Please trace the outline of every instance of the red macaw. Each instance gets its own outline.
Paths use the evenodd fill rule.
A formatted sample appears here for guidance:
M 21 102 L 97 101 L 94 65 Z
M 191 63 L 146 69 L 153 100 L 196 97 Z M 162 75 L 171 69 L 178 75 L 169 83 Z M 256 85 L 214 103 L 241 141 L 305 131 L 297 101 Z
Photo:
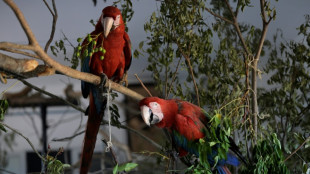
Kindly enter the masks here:
M 131 44 L 129 36 L 125 31 L 125 27 L 120 10 L 117 7 L 109 6 L 102 10 L 102 13 L 95 27 L 95 30 L 90 34 L 91 40 L 97 42 L 89 42 L 89 38 L 85 39 L 82 44 L 82 52 L 86 49 L 90 50 L 102 47 L 103 51 L 94 52 L 92 55 L 88 54 L 83 60 L 82 71 L 94 74 L 102 77 L 102 83 L 104 83 L 104 76 L 116 82 L 122 80 L 124 75 L 130 67 L 132 57 L 131 54 Z M 83 97 L 86 98 L 89 96 L 89 107 L 87 110 L 88 118 L 84 141 L 80 170 L 81 174 L 87 173 L 89 169 L 96 141 L 97 134 L 103 117 L 106 104 L 106 98 L 101 95 L 103 90 L 102 86 L 96 86 L 82 81 L 81 84 Z
M 198 146 L 191 145 L 196 142 L 201 138 L 205 137 L 204 131 L 208 128 L 205 126 L 209 123 L 210 119 L 208 115 L 199 107 L 195 105 L 185 101 L 175 99 L 167 100 L 162 99 L 157 97 L 149 97 L 144 99 L 139 102 L 142 117 L 145 123 L 149 126 L 153 124 L 161 128 L 166 128 L 171 134 L 174 142 L 178 148 L 180 158 L 181 157 L 185 156 L 188 152 L 197 156 L 199 156 Z M 219 160 L 216 166 L 218 173 L 223 174 L 230 174 L 230 172 L 226 165 L 227 164 L 235 166 L 238 166 L 240 163 L 236 157 L 233 154 L 229 153 L 227 155 L 227 159 Z M 246 163 L 239 150 L 237 146 L 232 139 L 228 137 L 230 144 L 230 148 L 242 161 Z M 208 155 L 208 159 L 207 159 L 211 166 L 214 165 L 214 161 L 211 155 L 215 155 L 217 153 L 214 148 L 213 153 Z

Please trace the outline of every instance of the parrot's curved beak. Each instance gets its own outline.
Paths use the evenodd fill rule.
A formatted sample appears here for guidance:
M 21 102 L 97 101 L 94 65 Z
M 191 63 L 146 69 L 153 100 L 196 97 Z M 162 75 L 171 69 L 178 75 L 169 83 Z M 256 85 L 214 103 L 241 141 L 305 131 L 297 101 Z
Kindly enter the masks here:
M 140 107 L 141 113 L 141 115 L 145 123 L 149 126 L 150 126 L 150 117 L 151 113 L 150 112 L 150 108 L 144 105 Z
M 104 36 L 106 39 L 113 25 L 114 21 L 115 20 L 111 17 L 104 17 L 102 21 L 102 23 L 104 31 Z
M 140 107 L 142 117 L 145 123 L 149 126 L 152 124 L 155 124 L 161 121 L 161 118 L 152 112 L 152 110 L 148 107 L 144 105 Z

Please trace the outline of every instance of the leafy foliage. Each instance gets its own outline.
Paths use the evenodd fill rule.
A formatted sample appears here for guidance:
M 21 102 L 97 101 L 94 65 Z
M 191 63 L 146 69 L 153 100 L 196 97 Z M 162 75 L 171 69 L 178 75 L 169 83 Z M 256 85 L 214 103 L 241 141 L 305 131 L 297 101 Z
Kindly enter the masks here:
M 288 154 L 292 153 L 296 148 L 306 140 L 306 137 L 310 136 L 309 132 L 310 128 L 310 120 L 308 116 L 310 113 L 310 105 L 309 101 L 310 91 L 310 74 L 309 70 L 310 64 L 310 38 L 310 20 L 309 16 L 306 16 L 306 21 L 298 28 L 301 41 L 292 41 L 288 42 L 284 41 L 278 41 L 279 37 L 283 40 L 281 31 L 274 38 L 274 46 L 271 52 L 265 71 L 272 74 L 267 83 L 273 86 L 275 86 L 269 90 L 261 90 L 261 94 L 259 100 L 262 111 L 270 116 L 264 120 L 269 124 L 269 130 L 278 134 L 281 143 L 284 148 L 284 151 Z M 288 162 L 297 173 L 301 173 L 302 167 L 306 161 L 310 161 L 309 155 L 310 151 L 309 147 L 310 142 L 308 142 L 298 155 L 292 157 Z
M 239 145 L 248 149 L 254 148 L 256 143 L 251 115 L 251 100 L 250 77 L 249 72 L 253 67 L 259 76 L 262 71 L 252 66 L 253 58 L 259 46 L 262 30 L 254 26 L 243 23 L 238 23 L 239 31 L 234 24 L 225 21 L 234 21 L 239 12 L 252 5 L 249 1 L 217 1 L 213 0 L 209 3 L 203 0 L 197 1 L 162 1 L 158 10 L 152 14 L 148 22 L 143 26 L 148 35 L 147 40 L 140 42 L 139 49 L 134 51 L 134 56 L 138 57 L 141 53 L 146 53 L 149 63 L 147 70 L 152 72 L 158 88 L 165 98 L 177 97 L 198 104 L 209 111 L 215 111 L 222 107 L 222 114 L 231 120 L 226 130 L 229 134 L 235 131 L 235 137 L 240 132 L 238 139 L 242 141 Z M 272 124 L 267 128 L 260 126 L 260 132 L 276 132 L 284 148 L 280 148 L 279 153 L 285 149 L 296 149 L 298 144 L 302 143 L 308 135 L 306 117 L 300 117 L 308 115 L 308 74 L 309 46 L 305 46 L 310 40 L 308 33 L 309 24 L 304 24 L 299 27 L 300 33 L 305 35 L 302 44 L 281 44 L 281 48 L 275 48 L 279 43 L 272 44 L 267 39 L 263 44 L 261 56 L 268 57 L 266 49 L 270 50 L 274 46 L 265 70 L 267 73 L 280 72 L 273 75 L 269 80 L 270 84 L 276 84 L 277 88 L 270 92 L 262 90 L 257 94 L 262 112 L 259 116 L 262 122 L 266 119 Z M 276 11 L 268 0 L 262 8 L 266 15 L 266 22 L 276 18 Z M 219 142 L 217 139 L 201 141 L 206 151 L 210 151 L 210 142 L 213 146 Z M 299 142 L 292 138 L 292 128 L 296 126 L 296 130 L 304 123 L 304 129 L 298 132 Z M 270 141 L 261 135 L 261 141 L 266 141 L 270 147 L 277 146 L 278 140 Z M 205 166 L 197 166 L 191 168 L 191 172 L 205 172 Z M 222 17 L 213 20 L 207 17 L 210 12 Z M 269 168 L 264 161 L 256 165 L 262 168 Z M 270 156 L 270 160 L 275 163 L 279 156 Z M 276 55 L 280 49 L 282 55 L 286 55 L 287 59 Z M 211 126 L 209 137 L 216 128 Z M 198 87 L 199 95 L 195 92 L 195 85 Z M 303 164 L 308 164 L 305 156 Z M 237 7 L 231 11 L 230 7 Z M 244 38 L 244 44 L 240 42 Z M 197 98 L 201 98 L 199 104 Z M 280 110 L 283 115 L 279 116 Z M 281 167 L 285 168 L 284 162 Z M 280 125 L 278 119 L 282 120 Z M 284 135 L 286 140 L 282 141 Z M 291 69 L 292 65 L 296 67 Z
M 254 165 L 251 166 L 241 172 L 242 173 L 246 174 L 247 173 L 259 174 L 263 173 L 278 174 L 288 174 L 290 173 L 287 167 L 284 163 L 284 158 L 283 153 L 280 142 L 277 137 L 278 136 L 274 133 L 267 137 L 267 138 L 260 141 L 255 145 L 253 150 L 252 153 L 252 160 Z
M 55 157 L 49 156 L 50 147 L 48 147 L 48 151 L 46 156 L 47 172 L 47 173 L 60 174 L 64 173 L 64 171 L 65 169 L 70 167 L 70 165 L 68 164 L 63 164 L 61 161 L 57 160 L 57 156 L 61 154 L 62 152 L 63 154 L 63 148 L 60 148 L 58 152 Z

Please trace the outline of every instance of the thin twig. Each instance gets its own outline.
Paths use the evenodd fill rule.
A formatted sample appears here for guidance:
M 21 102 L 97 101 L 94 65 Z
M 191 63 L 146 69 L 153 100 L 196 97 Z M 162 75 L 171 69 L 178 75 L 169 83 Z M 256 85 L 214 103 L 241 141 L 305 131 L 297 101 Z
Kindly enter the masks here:
M 170 85 L 169 89 L 165 97 L 166 100 L 171 91 L 173 86 L 172 84 L 175 80 L 176 79 L 176 75 L 178 71 L 181 60 L 181 58 L 180 58 L 177 64 L 176 69 L 173 75 Z
M 42 156 L 41 156 L 37 150 L 35 148 L 31 141 L 25 136 L 20 132 L 17 130 L 2 122 L 0 122 L 1 125 L 11 130 L 15 133 L 16 133 L 22 137 L 26 140 L 33 150 L 42 161 L 46 162 L 46 159 Z
M 120 127 L 120 128 L 128 130 L 136 134 L 152 144 L 155 147 L 159 149 L 163 148 L 162 147 L 154 141 L 144 135 L 138 131 L 125 125 L 120 125 L 114 124 L 112 123 L 111 125 L 116 127 Z M 84 133 L 85 131 L 86 130 L 82 131 L 76 134 L 69 137 L 62 138 L 58 139 L 52 139 L 52 141 L 67 141 L 72 139 Z M 104 120 L 102 121 L 104 125 L 108 124 L 108 121 Z
M 205 11 L 206 10 L 212 15 L 215 17 L 216 17 L 225 21 L 231 24 L 233 24 L 233 22 L 226 18 L 215 13 L 211 10 L 209 8 L 205 7 Z
M 8 47 L 3 47 L 0 49 L 8 52 L 15 53 L 23 55 L 30 57 L 31 57 L 35 58 L 40 59 L 40 57 L 34 54 L 32 54 L 28 52 L 23 51 L 15 49 L 12 49 Z
M 25 18 L 23 14 L 16 4 L 15 4 L 13 0 L 4 0 L 5 3 L 9 6 L 10 6 L 13 11 L 17 17 L 28 39 L 30 45 L 34 46 L 35 45 L 39 45 L 35 38 L 35 37 L 32 31 Z
M 176 41 L 176 43 L 178 47 L 179 48 L 182 55 L 185 59 L 187 66 L 188 70 L 190 73 L 191 77 L 193 81 L 194 86 L 197 99 L 197 105 L 200 106 L 199 92 L 197 84 L 194 76 L 193 69 L 191 65 L 190 59 L 189 57 L 184 51 L 178 41 Z
M 111 152 L 112 157 L 114 161 L 115 166 L 117 163 L 118 165 L 118 161 L 114 151 L 112 147 L 109 147 L 110 152 Z M 102 140 L 106 145 L 107 147 L 108 145 L 108 144 L 107 140 L 103 139 Z
M 57 142 L 68 141 L 86 132 L 85 131 L 84 129 L 83 131 L 81 131 L 71 136 L 62 138 L 53 138 L 51 141 Z
M 39 92 L 40 92 L 46 95 L 59 100 L 67 104 L 77 110 L 81 112 L 85 112 L 85 110 L 84 110 L 76 105 L 75 105 L 68 101 L 64 99 L 53 94 L 39 88 L 35 86 L 23 79 L 18 79 L 27 86 L 28 86 Z
M 142 87 L 143 87 L 150 97 L 152 97 L 152 94 L 150 92 L 141 80 L 136 73 L 135 76 L 140 83 Z
M 308 136 L 302 144 L 293 152 L 282 162 L 284 162 L 288 160 L 290 158 L 296 153 L 297 153 L 298 150 L 302 148 L 304 144 L 310 140 L 310 136 Z
M 46 6 L 47 6 L 53 17 L 52 26 L 52 28 L 51 32 L 50 37 L 45 46 L 44 51 L 47 52 L 48 50 L 48 48 L 54 37 L 56 26 L 57 21 L 58 17 L 57 9 L 55 4 L 55 0 L 52 0 L 53 10 L 53 12 L 50 7 L 46 1 L 47 0 L 43 0 Z

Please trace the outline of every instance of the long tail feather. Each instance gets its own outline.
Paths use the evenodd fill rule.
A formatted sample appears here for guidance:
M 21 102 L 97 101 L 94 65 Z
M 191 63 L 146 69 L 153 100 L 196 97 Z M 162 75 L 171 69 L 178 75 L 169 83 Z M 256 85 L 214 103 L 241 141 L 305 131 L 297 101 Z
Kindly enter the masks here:
M 240 151 L 238 146 L 235 144 L 234 140 L 230 137 L 229 136 L 230 150 L 234 152 L 245 165 L 249 166 L 249 164 L 245 157 L 244 157 Z
M 81 174 L 87 174 L 89 170 L 91 163 L 92 158 L 96 142 L 96 140 L 100 125 L 104 114 L 102 112 L 99 114 L 97 113 L 96 108 L 94 102 L 94 98 L 90 92 L 90 102 L 88 118 L 86 130 L 84 140 L 84 144 L 81 158 L 80 173 Z M 102 110 L 104 111 L 105 104 L 104 106 L 103 104 Z
M 218 166 L 217 169 L 218 173 L 221 174 L 231 174 L 230 170 L 226 167 L 228 166 Z

